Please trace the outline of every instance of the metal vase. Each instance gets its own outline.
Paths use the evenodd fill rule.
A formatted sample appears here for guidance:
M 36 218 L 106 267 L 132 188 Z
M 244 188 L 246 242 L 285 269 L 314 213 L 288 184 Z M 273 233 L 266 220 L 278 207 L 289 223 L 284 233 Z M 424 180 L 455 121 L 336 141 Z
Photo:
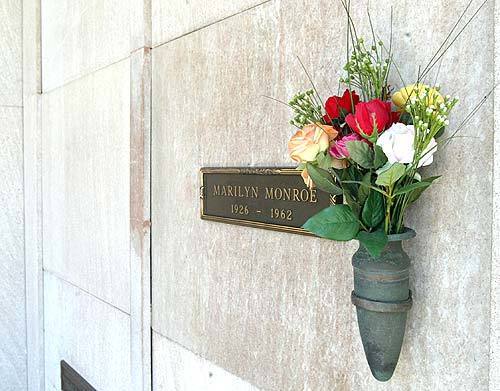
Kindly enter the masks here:
M 389 241 L 380 257 L 372 257 L 361 243 L 352 260 L 354 275 L 354 290 L 352 294 L 352 303 L 356 306 L 358 325 L 366 357 L 373 376 L 380 381 L 387 381 L 392 377 L 398 361 L 404 337 L 407 314 L 412 305 L 412 299 L 409 287 L 409 277 L 410 259 L 403 249 L 402 242 L 415 237 L 415 232 L 407 228 L 403 233 L 395 235 L 389 235 Z

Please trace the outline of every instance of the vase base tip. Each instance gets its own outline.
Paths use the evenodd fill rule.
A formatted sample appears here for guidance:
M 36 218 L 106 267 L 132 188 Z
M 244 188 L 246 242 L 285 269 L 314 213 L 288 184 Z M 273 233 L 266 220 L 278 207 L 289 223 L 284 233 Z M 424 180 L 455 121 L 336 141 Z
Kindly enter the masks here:
M 377 381 L 381 382 L 385 382 L 389 381 L 392 377 L 394 372 L 394 370 L 390 371 L 381 371 L 371 370 L 372 374 Z

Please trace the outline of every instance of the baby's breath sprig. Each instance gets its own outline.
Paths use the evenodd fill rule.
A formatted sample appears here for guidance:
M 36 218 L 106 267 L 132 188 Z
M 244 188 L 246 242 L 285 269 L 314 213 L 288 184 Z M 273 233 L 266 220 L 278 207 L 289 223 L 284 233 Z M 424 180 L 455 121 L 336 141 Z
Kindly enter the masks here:
M 365 42 L 363 38 L 359 38 L 354 46 L 353 51 L 344 69 L 347 73 L 346 77 L 339 81 L 353 88 L 359 89 L 363 96 L 364 100 L 368 101 L 374 99 L 387 100 L 390 93 L 387 82 L 391 65 L 391 58 L 384 58 L 383 53 L 384 45 L 382 41 L 374 42 L 369 49 L 365 46 Z
M 411 115 L 415 129 L 415 139 L 414 143 L 415 149 L 415 160 L 417 163 L 421 159 L 432 139 L 440 136 L 443 132 L 445 127 L 449 125 L 449 116 L 451 111 L 459 100 L 448 95 L 444 97 L 439 93 L 440 87 L 433 87 L 425 86 L 411 94 L 406 105 L 405 110 Z
M 321 105 L 315 101 L 315 93 L 313 89 L 298 93 L 290 100 L 289 105 L 295 113 L 295 117 L 289 123 L 299 128 L 303 128 L 307 124 L 322 122 L 323 118 L 322 109 Z

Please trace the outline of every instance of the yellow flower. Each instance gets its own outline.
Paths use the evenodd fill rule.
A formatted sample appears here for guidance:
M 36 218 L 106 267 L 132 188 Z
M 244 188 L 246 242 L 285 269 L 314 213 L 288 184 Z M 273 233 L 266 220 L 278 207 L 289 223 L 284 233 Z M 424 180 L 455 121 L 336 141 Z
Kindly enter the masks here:
M 324 130 L 328 126 L 319 124 L 311 124 L 306 126 L 297 132 L 291 139 L 288 144 L 289 153 L 291 158 L 298 163 L 311 162 L 315 161 L 317 156 L 321 152 L 325 152 L 328 148 L 331 135 Z M 328 129 L 329 133 L 334 128 Z
M 403 88 L 397 92 L 392 96 L 393 103 L 398 107 L 404 109 L 408 102 L 410 97 L 414 96 L 417 98 L 421 97 L 423 93 L 426 93 L 426 97 L 425 97 L 427 105 L 438 105 L 444 102 L 443 98 L 436 88 L 432 88 L 427 85 L 420 83 L 415 84 L 411 84 Z

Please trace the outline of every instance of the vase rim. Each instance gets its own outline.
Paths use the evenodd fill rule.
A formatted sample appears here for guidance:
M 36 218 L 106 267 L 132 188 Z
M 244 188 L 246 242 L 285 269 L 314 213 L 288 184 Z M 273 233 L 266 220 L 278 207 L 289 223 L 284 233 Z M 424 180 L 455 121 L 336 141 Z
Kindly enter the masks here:
M 388 235 L 388 241 L 391 242 L 408 240 L 413 238 L 416 237 L 416 233 L 413 229 L 406 227 L 402 230 L 404 231 L 398 234 L 392 234 Z

